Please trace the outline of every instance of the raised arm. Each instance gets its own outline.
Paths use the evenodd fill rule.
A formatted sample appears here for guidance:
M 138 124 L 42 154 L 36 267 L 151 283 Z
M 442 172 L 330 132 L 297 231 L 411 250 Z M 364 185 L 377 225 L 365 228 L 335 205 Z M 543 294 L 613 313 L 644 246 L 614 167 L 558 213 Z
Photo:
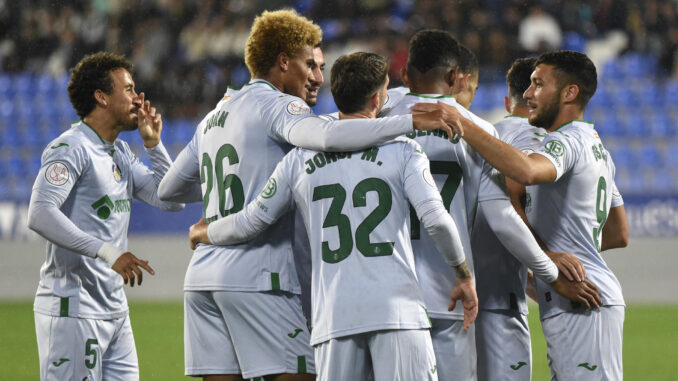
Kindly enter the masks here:
M 524 185 L 528 185 L 548 183 L 555 181 L 557 174 L 555 166 L 547 159 L 541 155 L 534 154 L 527 156 L 514 147 L 494 137 L 483 130 L 470 120 L 463 116 L 456 107 L 440 102 L 436 103 L 418 103 L 411 110 L 419 112 L 428 112 L 438 110 L 442 112 L 444 121 L 452 121 L 453 128 L 488 162 L 495 168 L 505 175 Z

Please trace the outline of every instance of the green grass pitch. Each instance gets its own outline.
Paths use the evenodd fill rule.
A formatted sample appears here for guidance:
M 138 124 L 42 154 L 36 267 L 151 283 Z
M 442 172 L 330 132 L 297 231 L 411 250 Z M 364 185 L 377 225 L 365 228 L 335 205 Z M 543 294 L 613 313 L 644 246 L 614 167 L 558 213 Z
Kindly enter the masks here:
M 626 380 L 644 380 L 661 381 L 678 380 L 678 374 L 678 305 L 665 306 L 634 304 L 627 308 L 624 329 L 624 375 Z M 181 303 L 135 302 L 130 304 L 132 323 L 137 345 L 140 367 L 140 378 L 145 381 L 162 380 L 189 380 L 183 374 L 183 308 Z M 0 368 L 0 380 L 39 379 L 37 348 L 31 302 L 0 302 L 0 358 L 3 364 Z M 531 306 L 530 323 L 533 346 L 533 380 L 550 380 L 545 353 L 546 348 L 535 308 Z

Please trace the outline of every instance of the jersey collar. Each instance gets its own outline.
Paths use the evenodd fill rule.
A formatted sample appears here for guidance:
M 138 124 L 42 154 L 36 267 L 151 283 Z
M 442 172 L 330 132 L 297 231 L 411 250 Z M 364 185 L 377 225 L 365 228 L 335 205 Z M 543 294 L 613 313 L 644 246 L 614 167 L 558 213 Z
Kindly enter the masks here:
M 92 142 L 96 144 L 101 143 L 105 149 L 110 150 L 114 150 L 114 143 L 109 142 L 103 139 L 97 131 L 92 128 L 92 127 L 82 120 L 78 121 L 72 122 L 72 127 L 78 127 Z
M 580 120 L 573 120 L 562 124 L 553 131 L 553 132 L 557 131 L 566 126 L 571 124 L 576 127 L 585 128 L 592 128 L 594 127 L 594 123 L 590 121 Z
M 259 78 L 254 78 L 256 79 L 253 79 L 249 82 L 243 86 L 243 88 L 247 86 L 249 86 L 257 84 L 263 84 L 267 85 L 272 89 L 276 91 L 281 91 L 269 82 L 263 79 Z

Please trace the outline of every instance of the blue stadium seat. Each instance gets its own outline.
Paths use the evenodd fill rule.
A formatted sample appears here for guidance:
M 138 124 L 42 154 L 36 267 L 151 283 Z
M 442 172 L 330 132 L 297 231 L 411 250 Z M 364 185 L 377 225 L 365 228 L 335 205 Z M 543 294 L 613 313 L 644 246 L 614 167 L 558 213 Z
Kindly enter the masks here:
M 36 94 L 51 98 L 55 96 L 58 91 L 58 87 L 57 80 L 51 76 L 46 74 L 42 74 L 37 77 L 35 85 Z
M 662 195 L 666 194 L 671 193 L 672 186 L 671 188 L 672 181 L 669 174 L 667 171 L 661 170 L 653 170 L 651 173 L 650 193 L 657 195 Z
M 663 113 L 663 108 L 655 108 L 653 112 L 644 113 L 645 126 L 647 132 L 649 136 L 657 138 L 668 137 L 672 135 L 673 133 L 668 115 L 664 112 Z
M 636 156 L 639 160 L 639 164 L 645 167 L 658 168 L 663 166 L 665 161 L 664 157 L 664 153 L 659 148 L 654 140 L 643 142 L 641 146 L 636 150 L 638 150 Z
M 678 169 L 678 141 L 674 140 L 668 143 L 666 149 L 666 165 L 672 168 Z
M 657 81 L 651 80 L 649 81 L 644 81 L 640 87 L 640 91 L 638 95 L 640 101 L 643 105 L 648 106 L 654 108 L 662 107 L 664 103 L 664 93 L 662 87 L 658 85 Z
M 617 114 L 612 112 L 606 112 L 605 109 L 600 109 L 592 111 L 592 118 L 595 124 L 594 123 L 595 128 L 598 132 L 603 138 L 610 136 L 618 136 L 623 134 Z
M 678 80 L 671 80 L 665 84 L 665 88 L 664 101 L 666 106 L 669 107 L 678 105 Z
M 637 167 L 638 161 L 635 154 L 631 149 L 625 141 L 624 143 L 617 146 L 608 145 L 607 149 L 612 157 L 615 164 L 618 168 L 633 169 Z
M 34 78 L 33 74 L 29 73 L 20 73 L 12 76 L 12 90 L 15 95 L 28 96 L 32 96 L 33 92 L 33 88 Z
M 617 59 L 611 59 L 603 64 L 602 71 L 601 69 L 600 79 L 606 82 L 615 81 L 619 81 L 624 78 L 624 74 L 621 69 L 619 63 Z
M 564 35 L 562 49 L 568 50 L 572 50 L 584 53 L 585 51 L 587 40 L 584 36 L 576 32 L 569 32 Z
M 622 117 L 620 117 L 620 121 L 622 126 L 623 134 L 629 137 L 644 137 L 646 134 L 644 122 L 642 113 L 636 112 L 628 112 Z
M 12 81 L 10 76 L 0 71 L 0 99 L 5 100 L 3 99 L 7 99 L 12 96 L 11 89 L 11 85 Z
M 488 110 L 492 108 L 494 103 L 489 93 L 490 83 L 485 83 L 480 84 L 471 105 L 471 111 L 476 112 L 480 112 Z M 332 100 L 332 105 L 336 110 L 336 107 Z M 331 94 L 330 97 L 331 100 Z

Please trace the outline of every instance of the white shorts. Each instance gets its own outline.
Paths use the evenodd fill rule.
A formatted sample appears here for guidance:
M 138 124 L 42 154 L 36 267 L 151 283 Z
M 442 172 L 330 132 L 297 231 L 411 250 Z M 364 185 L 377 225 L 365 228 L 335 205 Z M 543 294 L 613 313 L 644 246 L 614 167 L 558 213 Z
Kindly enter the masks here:
M 480 310 L 475 322 L 476 336 L 478 381 L 492 381 L 496 380 L 509 381 L 531 381 L 532 358 L 529 328 L 526 317 L 518 312 L 509 310 Z
M 69 317 L 62 317 L 46 315 L 34 312 L 40 364 L 40 379 L 44 381 L 49 380 L 59 381 L 68 380 L 108 380 L 120 381 L 139 380 L 137 353 L 130 323 L 129 316 L 110 320 L 84 319 Z
M 552 380 L 563 381 L 571 380 L 584 381 L 589 380 L 604 381 L 623 380 L 622 355 L 623 327 L 625 308 L 621 306 L 604 306 L 597 310 L 578 312 L 566 312 L 542 320 L 542 327 L 547 343 L 547 352 Z
M 315 346 L 315 353 L 318 371 L 318 381 L 352 380 L 357 381 L 371 379 L 376 381 L 411 380 L 425 381 L 438 380 L 437 369 L 430 336 L 428 329 L 410 330 L 391 330 L 375 331 L 331 339 Z
M 245 379 L 276 374 L 315 373 L 315 364 L 306 321 L 302 313 L 298 295 L 280 291 L 258 292 L 213 291 L 185 291 L 184 296 L 184 333 L 185 373 L 189 376 L 241 374 Z
M 452 380 L 467 381 L 476 379 L 476 355 L 475 332 L 475 324 L 465 331 L 463 329 L 463 320 L 458 320 L 431 318 L 431 334 L 438 372 L 439 379 L 447 381 Z

